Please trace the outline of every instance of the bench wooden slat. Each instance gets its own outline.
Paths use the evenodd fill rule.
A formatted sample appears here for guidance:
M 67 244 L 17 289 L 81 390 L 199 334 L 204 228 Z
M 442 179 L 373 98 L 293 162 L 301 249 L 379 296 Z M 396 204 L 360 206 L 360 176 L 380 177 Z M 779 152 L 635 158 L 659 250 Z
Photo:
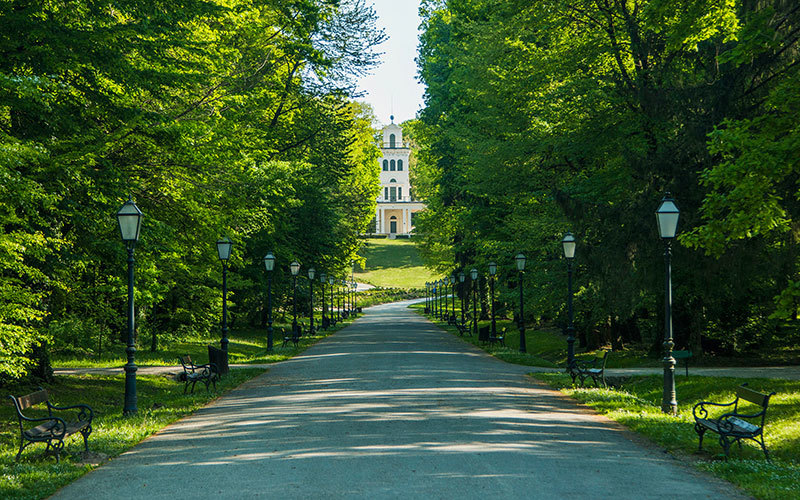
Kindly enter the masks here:
M 18 403 L 21 410 L 24 410 L 30 407 L 44 402 L 48 400 L 48 394 L 46 390 L 42 390 L 23 396 L 17 397 L 16 399 Z
M 767 406 L 769 401 L 770 395 L 764 394 L 748 388 L 741 386 L 737 388 L 737 396 L 742 399 L 746 400 L 763 408 Z

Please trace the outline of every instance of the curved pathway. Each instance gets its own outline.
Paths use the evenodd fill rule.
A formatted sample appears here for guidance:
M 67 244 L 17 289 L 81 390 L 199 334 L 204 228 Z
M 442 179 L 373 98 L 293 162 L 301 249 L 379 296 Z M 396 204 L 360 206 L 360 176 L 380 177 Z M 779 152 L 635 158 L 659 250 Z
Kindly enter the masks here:
M 525 376 L 531 368 L 503 363 L 445 333 L 399 303 L 366 309 L 364 317 L 295 358 L 279 364 L 209 406 L 175 424 L 61 490 L 54 499 L 176 498 L 188 494 L 202 498 L 524 498 L 528 499 L 601 498 L 628 499 L 657 498 L 731 498 L 731 487 L 694 472 L 658 449 L 636 443 L 629 432 Z

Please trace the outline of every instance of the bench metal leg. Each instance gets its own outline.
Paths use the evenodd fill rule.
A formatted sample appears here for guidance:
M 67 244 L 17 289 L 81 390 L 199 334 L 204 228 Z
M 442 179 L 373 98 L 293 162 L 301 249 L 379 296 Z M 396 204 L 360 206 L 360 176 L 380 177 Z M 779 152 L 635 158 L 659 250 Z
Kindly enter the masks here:
M 695 430 L 698 435 L 699 439 L 699 444 L 698 451 L 702 451 L 702 447 L 704 435 L 706 431 L 706 428 L 697 424 L 695 424 Z

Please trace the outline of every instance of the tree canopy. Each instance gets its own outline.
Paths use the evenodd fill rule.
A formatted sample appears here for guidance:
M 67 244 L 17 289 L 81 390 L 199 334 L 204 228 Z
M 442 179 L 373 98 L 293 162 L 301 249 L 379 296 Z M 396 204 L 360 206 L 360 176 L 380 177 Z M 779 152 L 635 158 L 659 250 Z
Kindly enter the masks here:
M 522 250 L 529 258 L 526 286 L 528 320 L 564 322 L 565 266 L 560 257 L 560 236 L 571 230 L 578 238 L 576 321 L 584 344 L 643 342 L 658 346 L 663 335 L 663 251 L 653 215 L 665 191 L 673 194 L 681 211 L 679 243 L 673 250 L 675 335 L 678 347 L 733 352 L 777 342 L 797 342 L 796 321 L 800 290 L 797 248 L 798 184 L 798 34 L 800 7 L 792 1 L 706 0 L 563 0 L 491 2 L 484 0 L 426 0 L 422 4 L 423 29 L 417 66 L 426 88 L 425 106 L 413 128 L 420 147 L 417 190 L 428 202 L 428 211 L 418 219 L 427 261 L 444 272 L 494 261 L 505 265 L 505 279 L 513 286 L 513 255 Z
M 292 259 L 334 275 L 342 272 L 359 250 L 357 236 L 372 218 L 378 186 L 372 110 L 353 102 L 355 78 L 375 65 L 384 33 L 376 27 L 376 13 L 361 0 L 190 0 L 178 3 L 155 0 L 105 2 L 89 0 L 45 1 L 13 0 L 0 5 L 0 277 L 0 378 L 17 378 L 27 373 L 33 348 L 47 341 L 55 349 L 90 352 L 121 337 L 126 283 L 124 253 L 113 214 L 130 195 L 145 214 L 141 240 L 136 247 L 138 336 L 155 342 L 211 330 L 219 321 L 220 273 L 213 242 L 225 234 L 234 240 L 232 294 L 234 319 L 256 321 L 262 308 L 266 280 L 261 259 L 269 251 L 276 253 L 278 278 Z

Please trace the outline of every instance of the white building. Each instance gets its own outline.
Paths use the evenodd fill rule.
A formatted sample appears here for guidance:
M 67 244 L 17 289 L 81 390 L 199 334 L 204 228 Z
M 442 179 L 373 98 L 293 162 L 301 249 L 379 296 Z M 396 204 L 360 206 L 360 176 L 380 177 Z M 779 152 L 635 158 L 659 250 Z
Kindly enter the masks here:
M 395 124 L 391 116 L 392 123 L 384 128 L 382 142 L 380 146 L 382 154 L 379 160 L 381 191 L 377 200 L 375 232 L 379 234 L 387 234 L 391 237 L 397 234 L 407 234 L 413 232 L 414 227 L 413 214 L 424 209 L 425 205 L 420 202 L 412 200 L 409 176 L 409 161 L 410 149 L 403 144 L 402 128 Z

